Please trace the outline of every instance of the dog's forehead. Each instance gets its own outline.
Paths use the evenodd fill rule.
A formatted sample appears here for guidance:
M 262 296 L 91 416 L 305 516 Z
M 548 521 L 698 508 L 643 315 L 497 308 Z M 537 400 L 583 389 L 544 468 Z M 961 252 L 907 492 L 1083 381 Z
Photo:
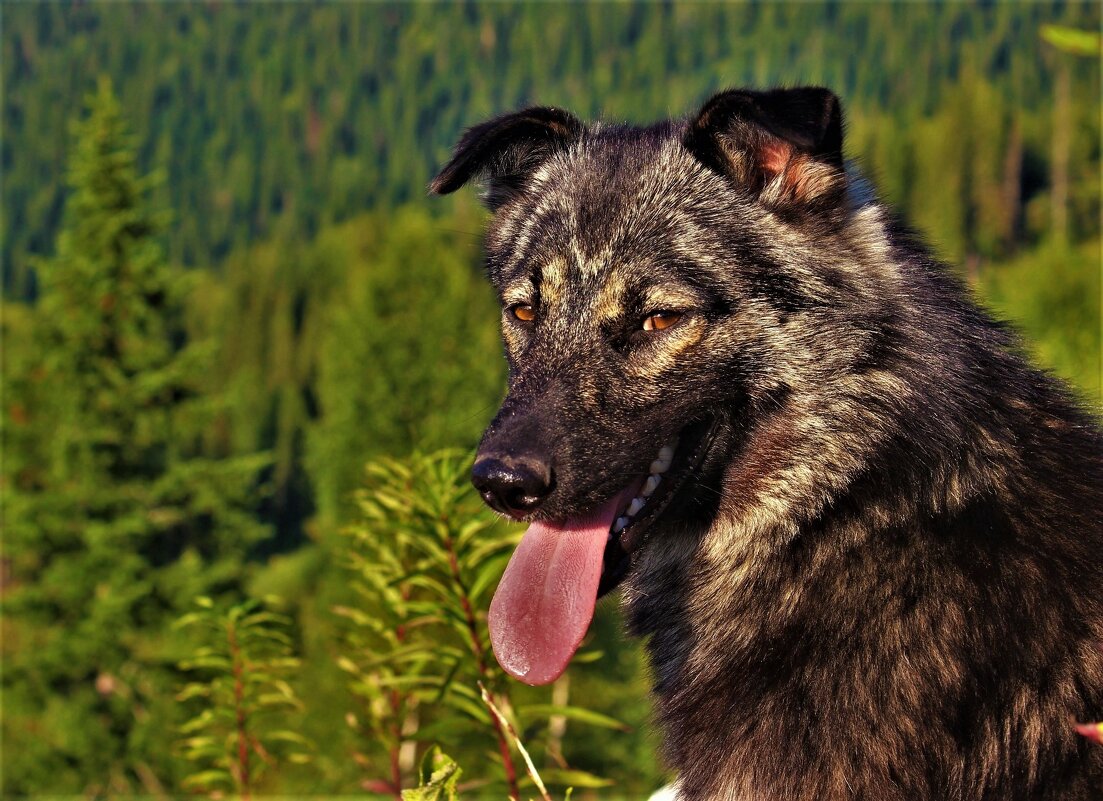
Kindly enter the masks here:
M 523 196 L 500 212 L 491 227 L 488 243 L 491 278 L 503 288 L 546 276 L 588 292 L 614 279 L 622 284 L 625 266 L 652 263 L 657 259 L 700 247 L 699 237 L 707 235 L 708 219 L 716 214 L 722 198 L 729 194 L 720 178 L 702 167 L 686 150 L 670 127 L 645 129 L 597 129 L 572 148 L 548 160 L 535 171 Z

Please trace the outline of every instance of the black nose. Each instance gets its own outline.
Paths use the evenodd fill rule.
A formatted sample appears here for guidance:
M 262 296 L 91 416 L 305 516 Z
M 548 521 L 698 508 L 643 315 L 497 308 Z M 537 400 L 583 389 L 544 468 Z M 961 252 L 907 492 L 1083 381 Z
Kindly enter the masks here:
M 513 517 L 520 517 L 537 509 L 554 487 L 554 475 L 550 465 L 535 460 L 505 459 L 489 456 L 477 460 L 472 470 L 472 482 L 486 503 L 496 510 Z

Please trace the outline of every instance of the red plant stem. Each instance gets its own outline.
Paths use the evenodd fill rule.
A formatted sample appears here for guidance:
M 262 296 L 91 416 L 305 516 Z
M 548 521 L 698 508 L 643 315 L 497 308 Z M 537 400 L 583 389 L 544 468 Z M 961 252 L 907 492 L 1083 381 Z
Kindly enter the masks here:
M 499 717 L 496 711 L 491 710 L 490 713 L 495 727 L 498 740 L 499 749 L 503 760 L 503 764 L 509 789 L 509 795 L 510 801 L 519 801 L 519 788 L 517 782 L 516 770 L 513 764 L 508 744 L 504 735 L 505 722 Z M 488 695 L 494 700 L 493 696 L 488 689 Z
M 234 623 L 232 620 L 228 626 L 228 634 L 232 663 L 232 671 L 234 679 L 234 695 L 238 750 L 238 767 L 241 801 L 251 801 L 248 741 L 246 727 L 246 712 L 244 702 L 243 666 Z
M 476 621 L 466 588 L 459 570 L 458 561 L 451 538 L 446 536 L 443 544 L 448 554 L 450 570 L 453 580 L 459 591 L 459 595 L 479 675 L 485 685 L 489 686 L 490 675 L 486 665 L 485 650 L 478 633 Z M 519 801 L 520 797 L 516 771 L 505 734 L 506 722 L 502 720 L 494 709 L 490 709 L 490 714 L 495 730 L 506 776 L 511 801 Z M 487 690 L 488 695 L 494 701 L 493 695 Z

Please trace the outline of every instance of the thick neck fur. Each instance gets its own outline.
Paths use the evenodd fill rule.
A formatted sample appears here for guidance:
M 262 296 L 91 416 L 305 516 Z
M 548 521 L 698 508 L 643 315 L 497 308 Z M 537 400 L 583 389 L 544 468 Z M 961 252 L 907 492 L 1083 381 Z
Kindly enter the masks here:
M 816 386 L 790 385 L 778 408 L 756 410 L 745 434 L 723 457 L 720 504 L 711 520 L 677 523 L 651 537 L 624 592 L 632 631 L 648 636 L 666 755 L 685 799 L 818 799 L 1097 799 L 1103 783 L 1103 748 L 1091 753 L 1068 721 L 1103 716 L 1103 600 L 1097 585 L 1103 570 L 1103 441 L 1094 425 L 1049 378 L 1026 367 L 1005 331 L 976 309 L 948 273 L 871 211 L 856 215 L 849 236 L 893 271 L 879 315 L 879 357 L 869 364 L 855 363 Z

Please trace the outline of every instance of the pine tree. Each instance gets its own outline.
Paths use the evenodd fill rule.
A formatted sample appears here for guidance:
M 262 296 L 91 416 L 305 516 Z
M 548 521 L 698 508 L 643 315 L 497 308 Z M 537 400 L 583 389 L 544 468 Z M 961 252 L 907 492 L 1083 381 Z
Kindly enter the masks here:
M 199 431 L 217 411 L 217 398 L 204 393 L 204 370 L 211 350 L 183 340 L 182 325 L 183 277 L 168 267 L 157 237 L 163 221 L 148 210 L 145 198 L 152 181 L 136 172 L 135 152 L 110 84 L 101 80 L 84 120 L 75 125 L 65 222 L 57 242 L 56 256 L 37 265 L 42 291 L 19 347 L 20 360 L 8 368 L 4 462 L 5 558 L 10 581 L 4 597 L 4 792 L 160 792 L 172 777 L 173 706 L 170 667 L 176 660 L 167 625 L 199 595 L 232 592 L 239 583 L 247 548 L 264 534 L 254 515 L 263 456 L 221 460 L 198 454 Z

